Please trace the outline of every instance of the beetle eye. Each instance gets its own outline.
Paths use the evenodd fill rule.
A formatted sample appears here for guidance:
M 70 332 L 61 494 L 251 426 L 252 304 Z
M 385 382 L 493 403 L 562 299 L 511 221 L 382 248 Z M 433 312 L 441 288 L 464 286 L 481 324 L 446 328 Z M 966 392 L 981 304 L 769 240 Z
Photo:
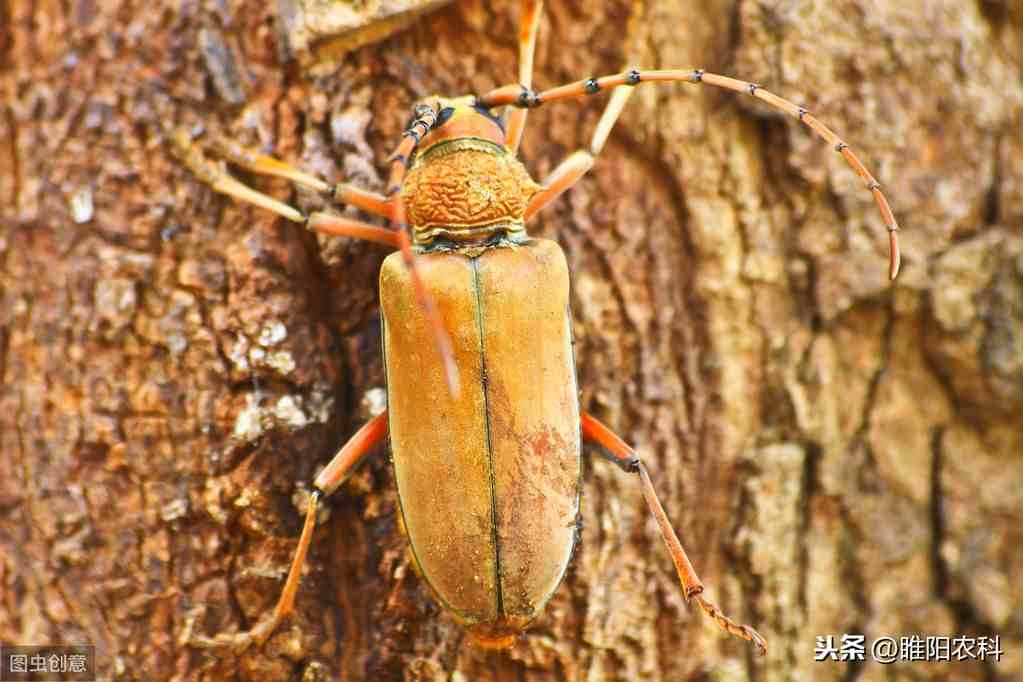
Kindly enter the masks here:
M 453 107 L 444 107 L 439 113 L 437 117 L 436 121 L 434 125 L 435 128 L 439 127 L 445 124 L 451 117 L 455 111 Z

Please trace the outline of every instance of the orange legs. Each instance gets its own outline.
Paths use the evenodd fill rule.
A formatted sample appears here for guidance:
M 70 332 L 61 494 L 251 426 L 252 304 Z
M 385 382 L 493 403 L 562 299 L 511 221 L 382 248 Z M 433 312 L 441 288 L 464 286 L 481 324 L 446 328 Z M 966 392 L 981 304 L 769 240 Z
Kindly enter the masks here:
M 280 597 L 270 617 L 262 620 L 249 631 L 235 634 L 222 634 L 212 638 L 196 636 L 190 641 L 193 645 L 207 648 L 228 647 L 240 652 L 252 644 L 262 645 L 292 610 L 301 573 L 311 542 L 320 497 L 332 494 L 370 451 L 383 441 L 388 432 L 387 413 L 384 412 L 368 422 L 347 442 L 315 480 L 314 485 L 316 489 L 309 501 L 304 526 Z
M 596 158 L 602 150 L 612 129 L 633 91 L 631 88 L 618 88 L 614 92 L 597 125 L 588 150 L 578 150 L 569 156 L 558 165 L 543 182 L 543 189 L 531 199 L 524 216 L 527 220 L 552 202 L 582 178 L 593 166 Z
M 216 191 L 263 208 L 320 233 L 366 240 L 386 245 L 400 250 L 406 265 L 410 269 L 419 302 L 430 321 L 434 332 L 435 344 L 444 364 L 448 386 L 453 396 L 459 393 L 459 376 L 449 337 L 432 299 L 418 276 L 404 206 L 399 191 L 412 155 L 421 139 L 434 125 L 438 112 L 426 105 L 417 108 L 415 117 L 393 157 L 387 197 L 360 189 L 345 183 L 331 185 L 290 165 L 221 137 L 215 137 L 209 145 L 221 156 L 232 163 L 256 173 L 284 178 L 376 215 L 389 219 L 397 229 L 393 230 L 331 213 L 315 212 L 307 217 L 294 207 L 254 190 L 230 175 L 223 164 L 211 161 L 183 128 L 173 132 L 172 141 L 175 153 L 196 176 Z
M 890 245 L 889 276 L 892 280 L 897 276 L 901 261 L 897 235 L 898 225 L 877 180 L 873 177 L 844 141 L 805 109 L 754 84 L 697 69 L 688 71 L 680 70 L 653 70 L 647 71 L 631 70 L 618 74 L 584 80 L 543 91 L 538 93 L 518 85 L 509 85 L 498 88 L 478 98 L 479 104 L 487 108 L 508 105 L 524 108 L 533 108 L 553 101 L 590 95 L 611 88 L 618 89 L 622 86 L 634 86 L 642 83 L 659 81 L 701 83 L 749 94 L 784 112 L 796 117 L 822 138 L 834 147 L 861 178 L 873 196 L 888 231 Z
M 639 475 L 644 497 L 651 512 L 657 521 L 661 534 L 673 561 L 687 599 L 695 599 L 702 609 L 723 629 L 733 635 L 753 642 L 762 654 L 766 652 L 766 641 L 750 626 L 737 623 L 725 615 L 718 606 L 703 595 L 704 587 L 697 575 L 657 496 L 646 468 L 639 459 L 634 450 L 623 441 L 607 427 L 590 415 L 584 412 L 581 418 L 582 436 L 585 441 L 598 445 L 606 457 L 617 464 L 625 471 Z
M 295 167 L 221 136 L 215 136 L 208 145 L 227 161 L 258 174 L 280 177 L 329 196 L 343 203 L 353 205 L 370 213 L 383 217 L 390 217 L 391 209 L 386 197 L 343 183 L 332 185 Z M 239 199 L 263 206 L 263 204 L 253 201 L 251 194 L 231 192 L 239 186 L 247 188 L 228 174 L 223 167 L 208 160 L 184 130 L 177 130 L 173 140 L 177 154 L 196 175 L 219 191 Z M 292 213 L 270 208 L 280 215 L 296 222 L 302 222 L 293 216 L 299 213 L 292 208 Z
M 529 90 L 532 86 L 532 80 L 535 50 L 540 18 L 542 13 L 543 0 L 522 0 L 520 11 L 519 44 L 519 84 Z M 509 115 L 506 138 L 508 147 L 513 154 L 517 154 L 521 142 L 528 111 L 524 108 L 517 108 Z
M 343 203 L 355 206 L 367 212 L 386 218 L 390 217 L 391 209 L 384 196 L 361 189 L 346 183 L 331 185 L 288 164 L 243 146 L 223 136 L 215 136 L 211 142 L 211 147 L 228 161 L 256 173 L 280 177 L 322 193 L 327 194 Z
M 354 434 L 315 479 L 314 486 L 326 496 L 332 495 L 354 470 L 368 452 L 381 443 L 388 434 L 388 413 L 385 411 L 370 420 Z
M 183 128 L 173 133 L 173 149 L 182 162 L 201 180 L 218 192 L 271 211 L 293 222 L 304 224 L 311 230 L 338 236 L 345 236 L 377 242 L 398 248 L 399 236 L 390 230 L 361 221 L 325 212 L 315 212 L 307 217 L 297 209 L 249 187 L 232 176 L 222 163 L 211 161 Z M 257 173 L 285 178 L 297 184 L 325 193 L 370 212 L 390 218 L 392 209 L 385 197 L 341 183 L 334 186 L 273 158 L 243 147 L 225 138 L 216 138 L 211 146 L 229 161 Z
M 382 244 L 397 249 L 400 245 L 400 235 L 395 231 L 333 214 L 319 212 L 315 212 L 308 217 L 307 224 L 308 228 L 319 233 L 336 236 L 344 236 Z

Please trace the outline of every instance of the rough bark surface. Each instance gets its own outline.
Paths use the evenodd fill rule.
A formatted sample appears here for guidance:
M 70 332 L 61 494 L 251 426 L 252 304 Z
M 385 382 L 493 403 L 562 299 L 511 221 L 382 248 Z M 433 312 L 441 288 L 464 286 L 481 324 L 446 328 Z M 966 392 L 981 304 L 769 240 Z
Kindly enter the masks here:
M 895 288 L 886 281 L 886 236 L 870 197 L 841 158 L 803 126 L 750 98 L 690 85 L 640 86 L 592 174 L 533 223 L 533 232 L 560 241 L 570 261 L 582 404 L 638 447 L 711 595 L 770 640 L 764 660 L 686 605 L 635 480 L 599 459 L 587 462 L 583 544 L 568 579 L 531 633 L 507 653 L 480 652 L 433 602 L 406 563 L 387 455 L 373 457 L 328 504 L 291 618 L 261 650 L 215 654 L 187 646 L 188 636 L 248 628 L 275 601 L 297 537 L 308 482 L 383 395 L 376 279 L 384 248 L 313 235 L 212 193 L 171 158 L 164 126 L 202 125 L 297 162 L 308 170 L 381 190 L 387 160 L 417 96 L 479 92 L 515 79 L 517 2 L 464 1 L 430 16 L 389 40 L 353 53 L 332 75 L 313 78 L 283 61 L 269 2 L 6 1 L 0 13 L 0 642 L 96 644 L 103 679 L 327 680 L 1022 680 L 1023 656 L 1023 5 L 1005 0 L 765 0 L 652 2 L 631 34 L 626 3 L 550 0 L 541 28 L 536 83 L 548 86 L 633 65 L 702 68 L 751 80 L 808 108 L 845 138 L 882 182 L 904 229 L 905 265 Z M 1001 662 L 815 664 L 815 635 L 1001 635 Z M 538 180 L 588 139 L 602 106 L 593 98 L 531 113 L 522 156 Z M 280 182 L 254 179 L 254 185 L 310 210 L 323 202 Z M 235 55 L 238 79 L 217 72 L 223 55 Z

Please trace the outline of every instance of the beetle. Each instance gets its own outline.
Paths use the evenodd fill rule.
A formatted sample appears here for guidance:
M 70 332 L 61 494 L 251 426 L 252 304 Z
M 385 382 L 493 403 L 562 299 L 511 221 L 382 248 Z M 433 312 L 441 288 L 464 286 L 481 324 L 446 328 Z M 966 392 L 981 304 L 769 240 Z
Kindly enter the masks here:
M 174 133 L 175 151 L 189 169 L 214 190 L 263 207 L 316 232 L 375 241 L 398 249 L 385 260 L 379 277 L 388 410 L 363 425 L 317 477 L 299 542 L 281 595 L 272 614 L 245 633 L 197 639 L 199 644 L 243 647 L 264 641 L 290 612 L 312 536 L 320 499 L 333 493 L 364 456 L 389 437 L 401 515 L 414 565 L 441 605 L 485 648 L 505 648 L 535 620 L 563 579 L 578 540 L 583 442 L 636 477 L 673 561 L 686 598 L 695 601 L 721 628 L 766 650 L 765 640 L 751 627 L 732 620 L 709 598 L 659 501 L 645 465 L 622 439 L 580 408 L 573 357 L 568 267 L 557 243 L 529 236 L 525 222 L 584 176 L 593 165 L 635 86 L 652 82 L 695 82 L 745 93 L 797 118 L 842 155 L 871 191 L 890 236 L 889 276 L 894 280 L 899 268 L 898 226 L 880 186 L 844 141 L 805 109 L 754 84 L 700 70 L 635 70 L 579 81 L 539 92 L 532 89 L 532 65 L 542 1 L 523 0 L 519 36 L 519 82 L 477 96 L 429 97 L 417 104 L 391 162 L 387 194 L 375 194 L 345 183 L 330 184 L 281 161 L 220 137 L 201 146 L 184 131 Z M 538 185 L 516 156 L 530 108 L 612 90 L 588 148 L 573 152 Z M 249 171 L 281 177 L 391 221 L 391 229 L 325 212 L 305 213 L 245 186 L 207 156 L 206 149 Z M 495 108 L 511 107 L 506 121 L 495 115 Z

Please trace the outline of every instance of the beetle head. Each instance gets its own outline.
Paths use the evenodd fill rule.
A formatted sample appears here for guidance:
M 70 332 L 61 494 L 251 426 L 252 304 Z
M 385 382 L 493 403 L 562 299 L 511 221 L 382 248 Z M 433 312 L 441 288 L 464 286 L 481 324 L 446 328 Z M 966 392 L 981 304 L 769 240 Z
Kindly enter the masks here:
M 502 121 L 487 109 L 478 105 L 475 96 L 448 98 L 436 96 L 425 99 L 416 106 L 426 105 L 434 109 L 438 115 L 430 132 L 425 135 L 418 146 L 418 152 L 421 153 L 442 142 L 468 138 L 485 140 L 501 146 L 507 145 Z

